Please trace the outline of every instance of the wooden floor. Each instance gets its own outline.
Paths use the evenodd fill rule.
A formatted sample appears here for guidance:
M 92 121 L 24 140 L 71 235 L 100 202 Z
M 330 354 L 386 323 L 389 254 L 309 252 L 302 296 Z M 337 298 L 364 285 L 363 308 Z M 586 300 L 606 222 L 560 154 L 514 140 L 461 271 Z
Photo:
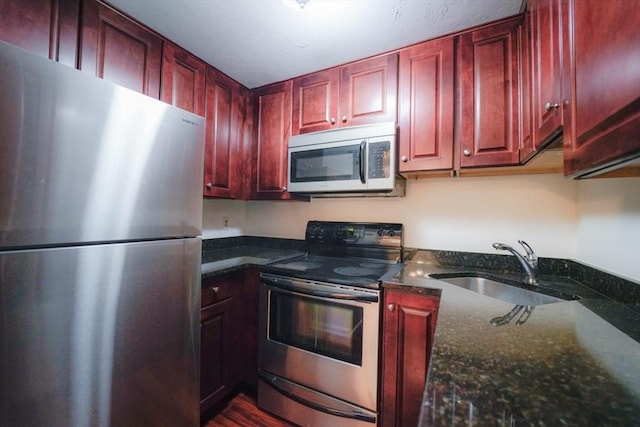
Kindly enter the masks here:
M 257 408 L 256 399 L 252 396 L 240 391 L 233 399 L 228 402 L 226 406 L 203 426 L 208 427 L 221 426 L 228 427 L 292 427 L 294 425 L 272 415 Z

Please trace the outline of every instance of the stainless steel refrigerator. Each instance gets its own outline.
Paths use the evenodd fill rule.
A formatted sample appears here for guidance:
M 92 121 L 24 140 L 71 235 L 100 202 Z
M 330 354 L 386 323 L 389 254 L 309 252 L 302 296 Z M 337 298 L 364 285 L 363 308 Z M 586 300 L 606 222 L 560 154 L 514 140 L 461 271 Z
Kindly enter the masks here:
M 203 118 L 0 42 L 0 426 L 195 426 L 199 424 L 199 323 L 204 125 Z

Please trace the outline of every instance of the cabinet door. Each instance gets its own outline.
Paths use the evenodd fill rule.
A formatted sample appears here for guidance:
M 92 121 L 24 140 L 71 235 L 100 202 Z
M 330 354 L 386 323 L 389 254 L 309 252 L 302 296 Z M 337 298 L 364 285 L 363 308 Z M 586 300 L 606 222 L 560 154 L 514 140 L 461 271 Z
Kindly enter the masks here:
M 216 70 L 208 67 L 206 85 L 206 130 L 205 141 L 204 196 L 210 196 L 228 198 L 235 198 L 238 194 L 239 184 L 238 179 L 241 156 L 240 145 L 239 112 L 240 92 L 239 84 Z
M 463 34 L 460 38 L 460 108 L 459 127 L 461 155 L 460 160 L 460 167 L 511 165 L 519 163 L 518 94 L 517 29 L 518 21 L 512 20 L 468 33 Z
M 570 0 L 573 35 L 570 50 L 571 114 L 565 113 L 565 131 L 564 144 L 565 174 L 572 175 L 595 170 L 631 158 L 640 156 L 640 30 L 640 14 L 625 1 L 619 0 L 605 2 Z M 632 3 L 638 6 L 638 1 Z
M 330 129 L 337 126 L 338 106 L 339 69 L 335 68 L 300 77 L 293 80 L 293 107 L 292 130 L 293 134 L 298 134 Z
M 454 56 L 453 37 L 425 43 L 400 51 L 399 95 L 400 99 L 399 118 L 400 131 L 399 143 L 400 159 L 399 172 L 446 169 L 453 169 L 453 128 L 454 106 Z
M 161 100 L 182 109 L 192 112 L 201 116 L 205 116 L 205 89 L 206 65 L 195 57 L 177 46 L 169 42 L 164 42 L 163 47 L 162 78 L 161 93 Z
M 388 55 L 354 63 L 341 67 L 340 72 L 340 89 L 339 112 L 340 126 L 352 126 L 383 122 L 395 122 L 397 114 L 397 101 L 398 54 Z
M 82 39 L 80 51 L 79 68 L 102 78 L 157 99 L 160 97 L 160 81 L 162 50 L 162 40 L 153 33 L 105 5 L 94 0 L 85 0 L 83 4 L 82 23 Z
M 418 423 L 423 394 L 426 382 L 437 317 L 439 298 L 435 297 L 385 290 L 384 295 L 383 326 L 383 348 L 381 426 L 414 426 Z
M 233 358 L 231 341 L 232 329 L 232 298 L 228 298 L 205 308 L 201 312 L 201 355 L 200 382 L 201 412 L 205 411 L 227 394 L 230 389 L 231 373 L 228 364 Z
M 519 109 L 520 131 L 520 143 L 519 158 L 521 163 L 524 163 L 532 157 L 536 152 L 535 145 L 533 139 L 533 131 L 532 102 L 533 94 L 532 83 L 533 79 L 532 72 L 532 44 L 533 44 L 531 27 L 532 17 L 532 12 L 528 9 L 518 30 L 519 91 L 519 97 L 520 105 Z
M 22 0 L 0 0 L 0 40 L 20 47 L 37 55 L 51 59 L 72 67 L 76 65 L 80 0 L 67 0 L 63 1 L 47 0 L 32 0 L 26 2 Z
M 292 80 L 260 88 L 255 91 L 255 106 L 254 111 L 256 127 L 255 145 L 253 152 L 253 172 L 252 199 L 285 199 L 290 197 L 286 191 L 287 179 L 287 148 L 288 138 L 291 132 L 292 102 Z
M 562 71 L 562 0 L 533 0 L 531 4 L 533 48 L 533 68 L 534 80 L 533 87 L 534 93 L 533 102 L 534 124 L 535 128 L 534 141 L 536 148 L 543 146 L 555 139 L 562 130 L 562 93 L 561 89 Z

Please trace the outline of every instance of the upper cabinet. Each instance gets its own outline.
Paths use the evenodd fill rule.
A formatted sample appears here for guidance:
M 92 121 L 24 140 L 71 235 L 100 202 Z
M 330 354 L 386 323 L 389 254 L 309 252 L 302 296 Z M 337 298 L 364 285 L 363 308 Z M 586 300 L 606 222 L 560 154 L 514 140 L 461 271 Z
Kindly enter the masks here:
M 459 115 L 457 122 L 460 137 L 460 167 L 468 167 L 519 164 L 518 91 L 518 52 L 517 39 L 519 19 L 505 22 L 462 34 L 460 38 L 459 63 Z
M 78 28 L 80 5 L 80 0 L 67 0 L 63 1 L 41 0 L 24 1 L 12 0 L 0 0 L 0 40 L 16 45 L 37 55 L 51 59 L 72 67 L 76 66 L 78 35 Z
M 82 16 L 82 34 L 80 50 L 79 68 L 117 84 L 158 99 L 160 98 L 160 82 L 162 55 L 162 39 L 144 27 L 122 15 L 109 7 L 94 0 L 84 0 Z
M 442 39 L 419 44 L 401 51 L 399 63 L 399 116 L 398 120 L 400 129 L 399 142 L 400 173 L 428 170 L 453 169 L 454 91 L 454 40 L 452 36 Z
M 240 104 L 240 85 L 236 82 L 215 69 L 208 68 L 206 79 L 206 129 L 205 140 L 204 195 L 225 198 L 236 198 L 240 196 L 241 153 Z
M 293 80 L 293 109 L 292 130 L 293 134 L 305 133 L 341 127 L 392 121 L 396 121 L 396 109 L 398 62 L 398 54 L 390 54 L 303 76 Z
M 287 190 L 287 144 L 291 129 L 292 105 L 292 80 L 266 86 L 254 91 L 254 115 L 255 119 L 254 144 L 252 152 L 252 177 L 251 199 L 287 199 L 291 197 Z
M 564 146 L 565 175 L 578 176 L 588 173 L 595 173 L 604 168 L 616 166 L 627 160 L 640 157 L 640 30 L 640 14 L 622 1 L 604 2 L 596 0 L 564 0 L 569 2 L 570 27 L 573 31 L 568 52 L 570 89 L 568 96 L 570 103 L 564 114 L 565 131 Z
M 532 51 L 533 91 L 533 136 L 535 147 L 539 148 L 553 141 L 562 132 L 563 120 L 563 94 L 562 90 L 563 54 L 563 4 L 566 0 L 532 0 L 530 4 Z
M 161 94 L 161 100 L 177 107 L 199 115 L 204 117 L 205 111 L 205 96 L 206 64 L 195 57 L 188 52 L 169 42 L 164 42 L 163 47 L 162 75 Z

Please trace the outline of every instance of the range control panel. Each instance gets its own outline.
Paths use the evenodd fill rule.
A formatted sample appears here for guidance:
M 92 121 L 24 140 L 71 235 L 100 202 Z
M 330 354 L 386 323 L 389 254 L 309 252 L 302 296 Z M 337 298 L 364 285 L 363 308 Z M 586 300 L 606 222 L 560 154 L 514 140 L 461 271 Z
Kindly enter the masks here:
M 403 242 L 403 228 L 402 224 L 394 223 L 369 223 L 314 221 L 309 221 L 306 230 L 305 240 L 309 242 L 320 243 L 327 243 L 337 245 L 356 245 L 402 247 Z

